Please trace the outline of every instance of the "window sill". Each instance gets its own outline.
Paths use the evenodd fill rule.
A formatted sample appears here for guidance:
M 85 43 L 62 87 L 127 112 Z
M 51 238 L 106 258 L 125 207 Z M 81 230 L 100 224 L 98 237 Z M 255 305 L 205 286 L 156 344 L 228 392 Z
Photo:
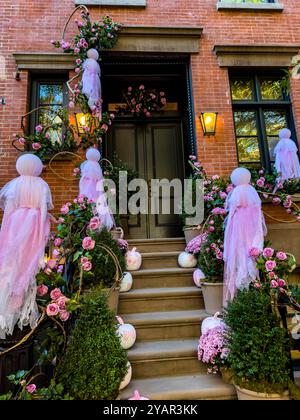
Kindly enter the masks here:
M 259 12 L 260 11 L 266 11 L 281 12 L 284 10 L 284 6 L 282 4 L 278 3 L 261 4 L 257 4 L 249 3 L 251 4 L 241 3 L 237 3 L 231 2 L 233 3 L 218 3 L 217 6 L 217 11 L 234 10 L 255 11 Z
M 147 0 L 75 0 L 75 5 L 99 6 L 113 6 L 142 7 L 146 7 L 147 3 Z

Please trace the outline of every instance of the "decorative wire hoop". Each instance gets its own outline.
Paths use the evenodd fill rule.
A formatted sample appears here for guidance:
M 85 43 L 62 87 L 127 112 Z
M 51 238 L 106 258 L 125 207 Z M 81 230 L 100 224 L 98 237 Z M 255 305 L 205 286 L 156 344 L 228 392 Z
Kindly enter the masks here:
M 76 181 L 76 178 L 72 177 L 73 178 L 67 178 L 62 176 L 56 171 L 52 168 L 52 164 L 55 159 L 59 156 L 68 154 L 74 156 L 78 158 L 82 161 L 84 161 L 84 158 L 83 158 L 79 155 L 75 153 L 67 151 L 63 151 L 54 155 L 50 160 L 48 164 L 48 166 L 52 173 L 59 178 L 67 182 L 72 182 Z

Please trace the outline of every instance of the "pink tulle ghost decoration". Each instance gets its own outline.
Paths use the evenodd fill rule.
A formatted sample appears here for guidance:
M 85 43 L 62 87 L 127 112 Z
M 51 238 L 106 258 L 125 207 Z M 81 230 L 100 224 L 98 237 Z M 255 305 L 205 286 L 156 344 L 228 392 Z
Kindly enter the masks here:
M 81 165 L 81 177 L 79 186 L 80 190 L 80 195 L 82 195 L 93 201 L 97 203 L 97 209 L 99 217 L 103 226 L 106 226 L 109 231 L 115 226 L 115 223 L 113 217 L 107 204 L 106 194 L 104 190 L 104 180 L 101 167 L 99 163 L 101 156 L 99 151 L 95 148 L 91 148 L 87 150 L 86 155 L 87 160 Z
M 231 180 L 235 187 L 231 192 L 227 198 L 226 205 L 226 209 L 229 213 L 226 222 L 224 245 L 224 260 L 225 264 L 224 271 L 224 286 L 223 301 L 224 307 L 234 298 L 238 289 L 248 288 L 251 281 L 254 281 L 258 275 L 258 271 L 256 267 L 256 262 L 250 255 L 251 248 L 263 249 L 264 241 L 264 237 L 267 231 L 264 219 L 260 197 L 254 187 L 250 185 L 251 178 L 251 174 L 246 168 L 236 168 L 231 175 Z
M 297 154 L 298 150 L 296 144 L 291 138 L 291 131 L 288 129 L 282 129 L 279 133 L 279 137 L 280 139 L 274 150 L 274 153 L 276 158 L 275 163 L 275 167 L 277 171 L 280 175 L 279 181 L 284 181 L 288 179 L 296 178 L 300 179 L 300 168 L 299 159 Z
M 83 94 L 87 96 L 88 100 L 88 104 L 91 110 L 93 111 L 100 108 L 101 110 L 101 99 L 102 95 L 101 80 L 101 69 L 99 63 L 98 64 L 99 56 L 97 50 L 93 49 L 89 49 L 87 52 L 87 56 L 88 58 L 84 61 L 83 66 L 82 89 Z
M 51 194 L 48 184 L 40 177 L 43 167 L 41 160 L 33 154 L 25 154 L 18 158 L 16 168 L 20 176 L 12 180 L 0 190 L 0 206 L 4 211 L 4 215 L 0 233 L 0 338 L 4 339 L 8 335 L 12 334 L 17 323 L 20 329 L 28 325 L 32 328 L 36 325 L 39 314 L 36 302 L 36 275 L 44 265 L 44 254 L 50 231 L 50 221 L 48 210 L 53 208 Z
M 134 393 L 133 397 L 129 398 L 129 400 L 149 400 L 148 398 L 141 396 L 138 390 L 135 390 Z

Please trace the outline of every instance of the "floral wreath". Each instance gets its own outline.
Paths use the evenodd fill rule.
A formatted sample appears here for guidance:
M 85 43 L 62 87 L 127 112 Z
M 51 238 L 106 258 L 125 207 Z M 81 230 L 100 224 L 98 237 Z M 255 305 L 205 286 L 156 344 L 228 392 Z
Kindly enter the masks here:
M 123 94 L 123 98 L 125 101 L 125 105 L 118 108 L 118 113 L 129 113 L 137 117 L 145 117 L 150 118 L 153 112 L 158 112 L 162 111 L 165 107 L 167 103 L 165 92 L 161 91 L 159 92 L 154 89 L 147 89 L 142 83 L 139 87 L 135 87 L 129 86 L 126 93 Z

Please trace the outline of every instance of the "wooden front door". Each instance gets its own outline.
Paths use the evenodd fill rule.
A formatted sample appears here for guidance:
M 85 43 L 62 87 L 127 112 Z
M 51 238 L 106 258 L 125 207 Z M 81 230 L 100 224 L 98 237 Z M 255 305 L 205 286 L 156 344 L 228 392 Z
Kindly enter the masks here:
M 136 169 L 140 177 L 148 182 L 148 186 L 152 179 L 166 179 L 170 180 L 184 178 L 184 153 L 182 129 L 182 122 L 180 118 L 163 119 L 136 122 L 124 119 L 124 120 L 115 121 L 110 132 L 107 144 L 107 157 L 112 160 L 114 154 L 130 167 Z M 174 195 L 171 199 L 171 214 L 152 214 L 150 206 L 151 200 L 149 200 L 149 209 L 148 214 L 144 215 L 130 216 L 129 223 L 129 236 L 132 238 L 164 238 L 177 236 L 181 236 L 181 227 L 179 216 L 174 214 Z M 159 199 L 160 203 L 167 198 L 162 196 L 162 191 L 161 189 Z M 149 196 L 151 191 L 149 187 Z

